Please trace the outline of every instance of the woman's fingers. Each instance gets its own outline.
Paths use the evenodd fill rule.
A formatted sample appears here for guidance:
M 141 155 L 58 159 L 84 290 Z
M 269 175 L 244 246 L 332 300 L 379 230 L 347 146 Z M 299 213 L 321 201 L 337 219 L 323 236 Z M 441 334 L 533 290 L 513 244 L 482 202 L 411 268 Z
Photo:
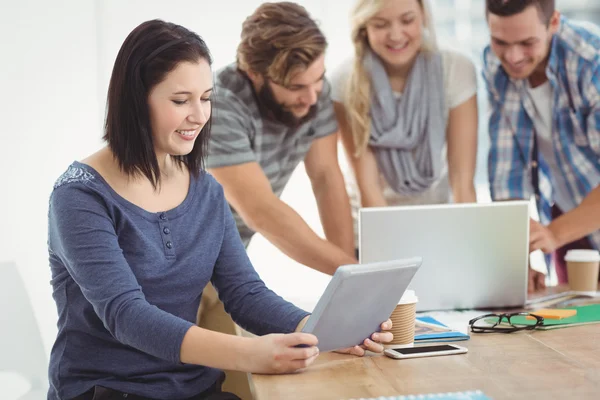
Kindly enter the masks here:
M 392 341 L 393 339 L 393 334 L 390 332 L 376 332 L 371 335 L 371 340 L 378 343 L 388 343 Z
M 364 356 L 365 352 L 365 349 L 364 349 L 360 346 L 357 345 L 350 348 L 350 354 L 361 357 Z
M 393 325 L 391 319 L 388 319 L 388 320 L 382 323 L 381 326 L 381 330 L 391 330 Z
M 382 353 L 384 349 L 383 345 L 379 343 L 377 343 L 370 339 L 366 339 L 363 343 L 364 347 L 365 345 L 366 350 L 368 350 L 375 353 Z
M 281 336 L 281 341 L 282 339 L 283 344 L 289 347 L 296 346 L 317 346 L 318 340 L 316 336 L 312 334 L 300 332 L 293 332 L 295 333 L 286 334 Z
M 289 362 L 289 368 L 287 372 L 293 372 L 307 367 L 311 365 L 317 358 L 319 353 L 318 353 L 313 356 L 305 359 L 299 360 L 293 360 Z
M 293 347 L 288 349 L 284 354 L 285 357 L 290 360 L 303 360 L 318 356 L 319 352 L 318 348 L 314 346 L 310 347 L 298 348 Z

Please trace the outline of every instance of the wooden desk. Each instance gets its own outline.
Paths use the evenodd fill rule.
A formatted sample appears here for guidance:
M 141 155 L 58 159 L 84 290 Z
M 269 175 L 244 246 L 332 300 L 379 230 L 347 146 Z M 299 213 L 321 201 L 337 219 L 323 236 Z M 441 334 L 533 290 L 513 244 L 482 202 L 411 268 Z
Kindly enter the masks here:
M 582 326 L 548 331 L 518 332 L 510 334 L 472 334 L 470 341 L 457 343 L 469 349 L 468 354 L 440 357 L 394 360 L 384 356 L 376 356 L 359 358 L 335 353 L 322 354 L 312 366 L 297 374 L 276 376 L 252 375 L 257 400 L 280 399 L 316 400 L 321 399 L 338 399 L 461 391 L 479 389 L 492 399 L 600 399 L 600 324 Z

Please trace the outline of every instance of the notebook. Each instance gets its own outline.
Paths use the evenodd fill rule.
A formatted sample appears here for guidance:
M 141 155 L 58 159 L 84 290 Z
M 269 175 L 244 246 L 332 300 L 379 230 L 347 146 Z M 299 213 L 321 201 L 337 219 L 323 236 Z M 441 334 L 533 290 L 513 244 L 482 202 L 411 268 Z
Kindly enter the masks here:
M 576 315 L 571 317 L 560 319 L 545 319 L 543 325 L 536 329 L 548 330 L 595 323 L 600 323 L 600 304 L 594 304 L 590 305 L 575 307 L 570 307 L 566 309 L 572 309 L 577 311 Z M 531 325 L 536 323 L 536 321 L 529 320 L 525 317 L 518 316 L 511 318 L 512 323 L 518 325 Z
M 420 316 L 416 318 L 415 325 L 415 338 L 414 336 L 415 343 L 440 342 L 450 342 L 467 340 L 471 337 L 467 334 L 453 330 L 437 320 L 435 318 L 427 316 Z
M 425 394 L 415 395 L 394 396 L 386 397 L 367 398 L 353 399 L 356 400 L 427 400 L 431 399 L 456 400 L 492 400 L 482 392 L 477 390 L 475 391 L 468 391 L 448 393 Z

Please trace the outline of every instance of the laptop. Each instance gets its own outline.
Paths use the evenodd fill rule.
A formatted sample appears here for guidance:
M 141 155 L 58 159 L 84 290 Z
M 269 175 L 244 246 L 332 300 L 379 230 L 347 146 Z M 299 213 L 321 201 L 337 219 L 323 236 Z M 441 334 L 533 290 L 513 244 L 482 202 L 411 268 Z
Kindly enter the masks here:
M 418 295 L 417 311 L 518 307 L 526 304 L 528 273 L 529 222 L 529 201 L 508 201 L 482 204 L 455 204 L 408 206 L 376 208 L 364 208 L 359 210 L 359 250 L 360 264 L 414 257 L 422 257 L 422 264 L 409 286 Z

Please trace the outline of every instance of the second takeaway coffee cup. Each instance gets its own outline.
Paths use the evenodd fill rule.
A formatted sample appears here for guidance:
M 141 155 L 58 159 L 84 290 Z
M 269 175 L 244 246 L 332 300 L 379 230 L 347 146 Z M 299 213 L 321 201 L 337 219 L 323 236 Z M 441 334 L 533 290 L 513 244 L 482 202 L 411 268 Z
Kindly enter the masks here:
M 398 304 L 390 316 L 392 323 L 392 328 L 390 331 L 394 335 L 393 341 L 389 342 L 387 347 L 412 346 L 414 341 L 416 310 L 416 306 L 418 299 L 413 290 L 406 290 Z
M 567 263 L 568 284 L 571 290 L 578 291 L 596 291 L 598 287 L 598 282 L 600 267 L 600 253 L 596 250 L 569 250 L 564 258 Z

